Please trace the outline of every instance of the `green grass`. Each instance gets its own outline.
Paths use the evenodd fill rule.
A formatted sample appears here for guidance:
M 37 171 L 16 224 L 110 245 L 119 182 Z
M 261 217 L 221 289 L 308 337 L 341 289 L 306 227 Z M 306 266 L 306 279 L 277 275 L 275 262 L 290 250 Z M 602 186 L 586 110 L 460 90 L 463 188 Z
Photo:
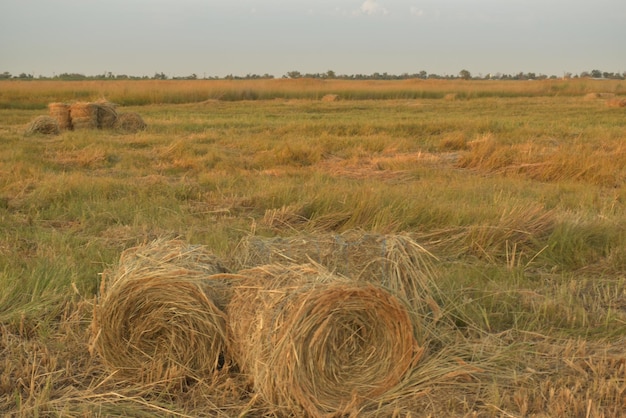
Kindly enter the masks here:
M 330 87 L 325 84 L 304 85 L 302 80 L 277 94 L 276 85 L 234 87 L 217 101 L 197 103 L 217 95 L 215 91 L 193 94 L 187 84 L 167 83 L 163 93 L 140 82 L 111 85 L 16 84 L 0 96 L 0 328 L 0 412 L 21 416 L 107 416 L 167 414 L 191 416 L 211 414 L 259 416 L 272 413 L 231 375 L 201 384 L 189 393 L 164 394 L 114 381 L 87 350 L 91 303 L 99 288 L 99 273 L 117 261 L 122 250 L 156 237 L 171 236 L 207 246 L 234 267 L 233 249 L 250 234 L 267 237 L 342 233 L 353 229 L 381 234 L 407 233 L 436 256 L 437 291 L 431 296 L 443 313 L 421 369 L 417 368 L 404 398 L 379 407 L 381 416 L 408 416 L 406 412 L 421 404 L 425 415 L 524 416 L 556 416 L 569 404 L 575 416 L 612 416 L 623 400 L 623 342 L 626 337 L 626 180 L 622 108 L 607 108 L 602 100 L 585 100 L 578 96 L 600 86 L 592 81 L 514 89 L 504 93 L 481 84 L 438 84 L 428 90 L 402 93 L 392 82 L 338 93 L 349 100 L 322 102 L 314 99 Z M 32 94 L 38 88 L 44 101 L 83 99 L 101 94 L 143 115 L 149 129 L 132 135 L 105 131 L 65 132 L 55 137 L 23 137 L 25 124 L 45 111 L 45 103 L 33 103 Z M 455 101 L 441 100 L 444 91 L 466 90 Z M 243 97 L 241 91 L 257 87 L 254 97 Z

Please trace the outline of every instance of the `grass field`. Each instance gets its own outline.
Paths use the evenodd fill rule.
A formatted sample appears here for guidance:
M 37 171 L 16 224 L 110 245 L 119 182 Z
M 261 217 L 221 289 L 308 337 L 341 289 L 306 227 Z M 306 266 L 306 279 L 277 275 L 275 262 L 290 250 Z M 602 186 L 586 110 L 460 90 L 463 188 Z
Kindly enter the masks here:
M 79 82 L 0 81 L 0 412 L 9 416 L 277 416 L 275 410 L 254 393 L 234 370 L 223 370 L 183 391 L 134 384 L 117 378 L 89 348 L 92 313 L 103 271 L 117 262 L 122 250 L 159 237 L 174 237 L 210 248 L 234 272 L 243 266 L 236 250 L 250 238 L 269 243 L 276 237 L 312 241 L 354 233 L 410 237 L 432 254 L 433 322 L 420 338 L 426 353 L 399 390 L 384 403 L 360 411 L 358 416 L 617 417 L 626 415 L 626 109 L 606 106 L 606 96 L 625 94 L 626 82 L 580 79 L 533 82 L 444 81 L 362 82 L 306 80 Z M 104 130 L 64 132 L 57 136 L 23 136 L 26 123 L 45 112 L 48 102 L 98 99 L 104 97 L 142 115 L 149 128 L 131 135 Z M 328 93 L 340 94 L 340 101 L 320 101 Z

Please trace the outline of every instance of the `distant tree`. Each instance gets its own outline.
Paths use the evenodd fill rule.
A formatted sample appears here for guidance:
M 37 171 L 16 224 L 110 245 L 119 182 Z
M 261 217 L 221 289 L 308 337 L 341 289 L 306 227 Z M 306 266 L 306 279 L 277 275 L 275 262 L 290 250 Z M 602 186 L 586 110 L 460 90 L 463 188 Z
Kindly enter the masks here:
M 460 79 L 461 78 L 467 80 L 471 79 L 472 76 L 471 75 L 470 71 L 464 69 L 459 72 Z
M 595 69 L 591 71 L 591 77 L 594 78 L 602 78 L 602 72 L 599 70 Z
M 286 74 L 288 78 L 293 78 L 293 79 L 297 78 L 301 78 L 302 76 L 300 72 L 298 71 L 290 71 L 286 73 Z
M 336 75 L 334 71 L 332 70 L 328 70 L 326 73 L 325 77 L 331 79 L 337 78 L 336 77 Z
M 12 78 L 12 77 L 11 73 L 10 73 L 6 71 L 0 74 L 0 79 L 8 79 Z
M 167 75 L 162 72 L 160 73 L 155 73 L 155 76 L 154 74 L 153 79 L 162 80 L 166 80 L 168 78 Z

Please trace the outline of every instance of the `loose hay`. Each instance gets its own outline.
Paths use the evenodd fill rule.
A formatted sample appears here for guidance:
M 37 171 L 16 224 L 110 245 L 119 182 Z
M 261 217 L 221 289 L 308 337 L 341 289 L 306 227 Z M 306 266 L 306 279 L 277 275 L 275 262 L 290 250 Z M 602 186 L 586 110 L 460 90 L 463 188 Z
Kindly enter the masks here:
M 133 133 L 143 130 L 147 127 L 147 125 L 139 114 L 130 112 L 128 113 L 119 113 L 117 119 L 114 125 L 114 128 L 122 132 Z
M 121 256 L 117 268 L 104 272 L 99 300 L 94 308 L 94 318 L 92 324 L 92 346 L 114 372 L 115 376 L 137 382 L 179 387 L 191 380 L 201 379 L 218 369 L 224 360 L 226 341 L 226 321 L 219 304 L 225 302 L 218 297 L 214 300 L 212 296 L 220 294 L 222 285 L 218 280 L 209 283 L 209 275 L 225 272 L 218 259 L 199 246 L 189 246 L 180 241 L 159 239 L 148 244 L 126 250 Z
M 38 116 L 32 121 L 27 126 L 24 134 L 27 135 L 37 134 L 54 135 L 58 135 L 60 132 L 59 125 L 56 119 L 48 116 Z
M 115 126 L 118 116 L 116 109 L 116 104 L 109 102 L 105 100 L 102 100 L 95 103 L 97 110 L 97 127 L 101 129 L 111 129 Z
M 414 325 L 404 303 L 382 288 L 369 284 L 361 284 L 332 274 L 320 266 L 307 265 L 291 266 L 270 265 L 239 271 L 240 275 L 248 278 L 233 289 L 233 297 L 228 307 L 228 318 L 233 354 L 243 372 L 249 376 L 255 389 L 273 408 L 282 413 L 315 416 L 352 413 L 378 401 L 378 397 L 394 389 L 421 357 L 422 351 L 414 336 Z
M 72 126 L 75 130 L 88 129 L 93 129 L 97 128 L 98 124 L 97 106 L 93 103 L 83 102 L 75 102 L 70 107 L 70 114 Z
M 48 105 L 50 116 L 57 120 L 59 125 L 59 129 L 64 130 L 72 129 L 71 119 L 70 114 L 70 105 L 65 103 L 51 103 Z

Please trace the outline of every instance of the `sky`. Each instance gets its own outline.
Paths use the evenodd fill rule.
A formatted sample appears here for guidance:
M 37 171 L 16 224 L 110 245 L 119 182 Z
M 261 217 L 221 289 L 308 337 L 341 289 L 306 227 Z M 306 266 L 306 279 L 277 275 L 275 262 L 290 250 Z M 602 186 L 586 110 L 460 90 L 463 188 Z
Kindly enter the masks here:
M 455 76 L 463 69 L 474 75 L 532 73 L 559 76 L 596 69 L 621 73 L 626 71 L 626 0 L 260 0 L 2 0 L 0 7 L 0 73 L 7 71 L 14 75 L 52 76 L 66 73 L 147 76 L 162 72 L 169 77 L 195 75 L 202 77 L 252 74 L 282 76 L 291 71 L 306 73 L 366 74 L 385 73 L 397 75 L 423 72 Z

